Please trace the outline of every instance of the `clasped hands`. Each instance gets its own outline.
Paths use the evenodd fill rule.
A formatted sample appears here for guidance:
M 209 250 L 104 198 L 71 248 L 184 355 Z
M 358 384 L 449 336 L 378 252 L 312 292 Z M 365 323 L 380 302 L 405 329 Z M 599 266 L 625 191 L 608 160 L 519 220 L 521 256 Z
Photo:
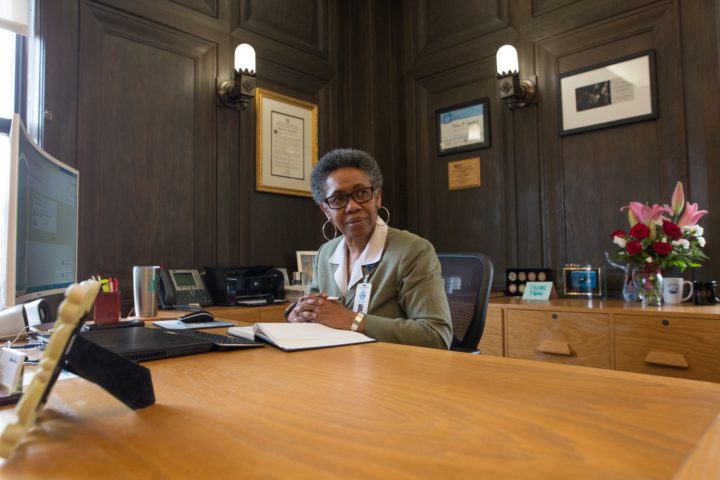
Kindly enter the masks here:
M 302 296 L 297 302 L 295 306 L 288 316 L 288 321 L 293 323 L 306 322 L 311 322 L 320 323 L 333 328 L 340 329 L 349 329 L 352 324 L 355 317 L 356 313 L 337 301 L 328 299 L 328 293 L 322 292 L 318 294 L 307 294 Z

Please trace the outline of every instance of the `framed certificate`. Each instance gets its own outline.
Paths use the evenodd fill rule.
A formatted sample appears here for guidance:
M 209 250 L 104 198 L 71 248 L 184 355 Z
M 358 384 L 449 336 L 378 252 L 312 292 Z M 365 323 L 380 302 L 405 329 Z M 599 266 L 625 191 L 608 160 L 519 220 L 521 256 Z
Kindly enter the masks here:
M 311 197 L 310 181 L 310 174 L 317 161 L 317 105 L 266 90 L 256 88 L 256 190 L 261 191 Z
M 438 155 L 444 155 L 490 147 L 489 106 L 488 97 L 436 110 L 437 147 Z

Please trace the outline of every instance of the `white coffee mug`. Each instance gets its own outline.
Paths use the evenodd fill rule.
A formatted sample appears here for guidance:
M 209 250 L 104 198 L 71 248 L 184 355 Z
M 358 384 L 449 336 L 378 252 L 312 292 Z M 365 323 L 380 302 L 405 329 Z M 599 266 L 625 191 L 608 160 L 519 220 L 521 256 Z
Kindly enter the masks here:
M 692 282 L 684 280 L 683 278 L 677 277 L 665 277 L 663 280 L 663 301 L 667 304 L 678 304 L 691 298 L 693 294 L 693 286 Z M 687 295 L 683 297 L 683 289 L 686 284 L 689 286 L 689 291 Z

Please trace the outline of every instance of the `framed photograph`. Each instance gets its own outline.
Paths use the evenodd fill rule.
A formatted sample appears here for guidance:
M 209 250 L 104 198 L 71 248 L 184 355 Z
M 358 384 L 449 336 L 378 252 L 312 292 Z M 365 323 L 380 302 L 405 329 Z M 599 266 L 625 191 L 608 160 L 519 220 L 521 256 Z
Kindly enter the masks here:
M 564 135 L 651 119 L 657 117 L 657 110 L 655 76 L 655 54 L 653 49 L 629 56 L 559 75 L 560 127 L 560 134 Z
M 570 296 L 603 297 L 605 291 L 604 286 L 605 281 L 602 267 L 595 268 L 588 266 L 569 265 L 563 268 L 564 286 L 564 295 Z
M 318 251 L 296 251 L 297 263 L 297 271 L 303 273 L 303 284 L 307 283 L 311 280 L 313 271 L 313 262 L 316 255 Z
M 259 88 L 256 88 L 256 190 L 291 195 L 311 197 L 310 174 L 317 161 L 317 105 Z
M 436 122 L 438 149 L 438 156 L 490 147 L 489 98 L 483 98 L 437 110 L 436 115 Z

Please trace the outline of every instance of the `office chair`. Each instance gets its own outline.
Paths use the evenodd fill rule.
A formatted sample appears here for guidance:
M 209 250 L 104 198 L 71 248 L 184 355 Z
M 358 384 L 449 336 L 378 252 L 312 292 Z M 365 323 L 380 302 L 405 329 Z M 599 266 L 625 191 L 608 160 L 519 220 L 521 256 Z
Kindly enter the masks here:
M 453 328 L 453 338 L 450 350 L 479 354 L 478 345 L 484 330 L 486 312 L 492 283 L 493 271 L 493 265 L 491 260 L 487 255 L 480 253 L 442 253 L 438 255 L 442 269 L 442 277 L 445 283 L 445 289 L 449 303 Z

